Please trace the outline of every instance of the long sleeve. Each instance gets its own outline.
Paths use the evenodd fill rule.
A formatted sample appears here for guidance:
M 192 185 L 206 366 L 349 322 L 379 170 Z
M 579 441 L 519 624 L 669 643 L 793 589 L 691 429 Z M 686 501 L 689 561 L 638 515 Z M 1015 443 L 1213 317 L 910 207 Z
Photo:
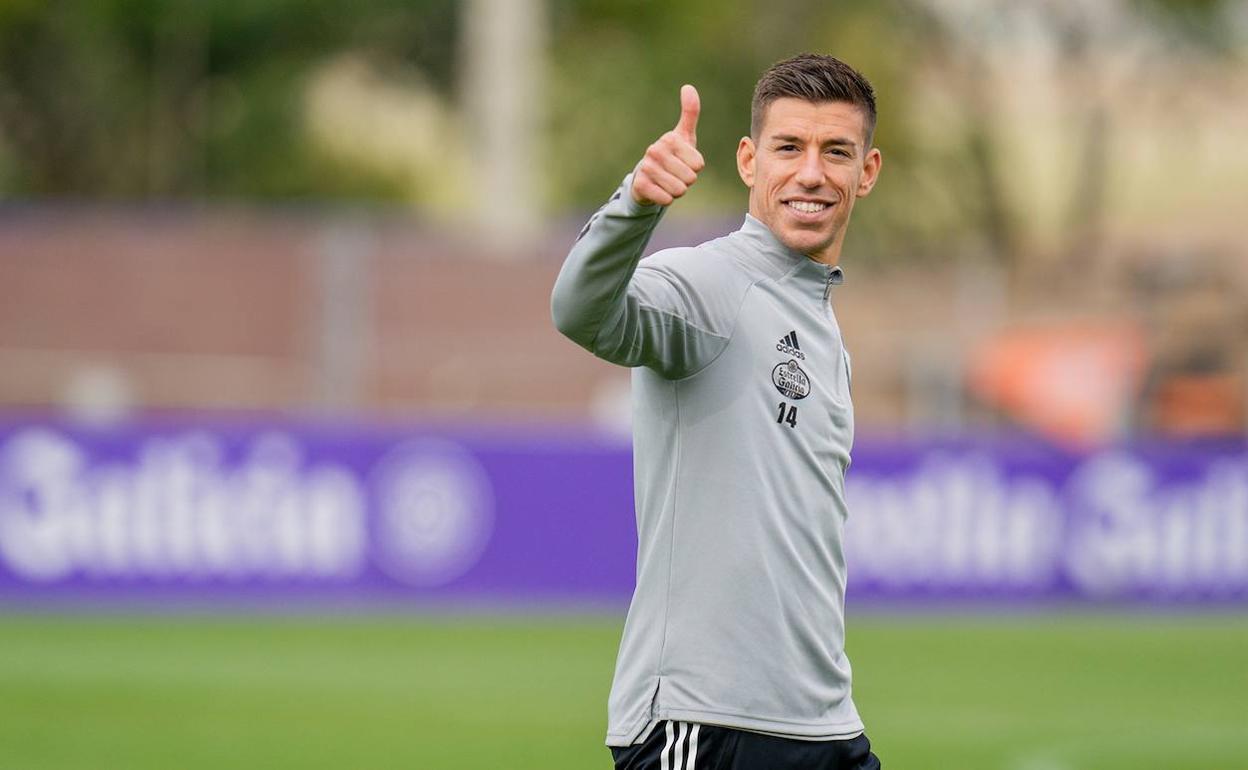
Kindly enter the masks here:
M 552 298 L 552 316 L 557 330 L 600 358 L 624 366 L 647 366 L 669 380 L 687 376 L 706 366 L 723 350 L 731 333 L 732 319 L 739 302 L 716 262 L 725 258 L 699 248 L 671 249 L 641 260 L 642 254 L 665 208 L 658 206 L 642 206 L 631 199 L 631 174 L 603 208 L 593 215 L 570 252 L 555 283 Z

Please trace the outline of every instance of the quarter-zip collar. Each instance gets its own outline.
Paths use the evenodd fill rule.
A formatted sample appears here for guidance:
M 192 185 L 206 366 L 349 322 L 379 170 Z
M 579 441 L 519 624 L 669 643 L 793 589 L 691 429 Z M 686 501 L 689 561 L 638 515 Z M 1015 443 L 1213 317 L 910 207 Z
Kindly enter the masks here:
M 739 236 L 752 254 L 757 254 L 777 269 L 778 275 L 788 275 L 802 287 L 824 300 L 830 296 L 831 288 L 844 282 L 844 274 L 841 267 L 822 264 L 780 242 L 767 226 L 747 213 L 744 223 L 735 235 Z

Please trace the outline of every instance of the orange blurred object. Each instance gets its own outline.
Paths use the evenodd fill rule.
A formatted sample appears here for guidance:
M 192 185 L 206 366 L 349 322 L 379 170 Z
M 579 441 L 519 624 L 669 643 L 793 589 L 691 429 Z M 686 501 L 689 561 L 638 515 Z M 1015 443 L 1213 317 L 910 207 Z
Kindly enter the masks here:
M 968 387 L 978 398 L 1013 417 L 1017 421 L 1063 443 L 1084 446 L 1103 442 L 1118 436 L 1142 382 L 1147 356 L 1143 336 L 1135 325 L 1078 323 L 1008 331 L 990 339 L 972 354 L 968 371 Z

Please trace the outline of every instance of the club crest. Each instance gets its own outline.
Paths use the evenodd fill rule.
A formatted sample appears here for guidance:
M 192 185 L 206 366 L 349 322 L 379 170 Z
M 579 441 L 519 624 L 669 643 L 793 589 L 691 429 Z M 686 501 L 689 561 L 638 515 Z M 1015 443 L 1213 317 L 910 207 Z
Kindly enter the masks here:
M 794 359 L 788 361 L 777 365 L 772 372 L 772 381 L 779 392 L 790 399 L 802 399 L 810 394 L 810 379 Z

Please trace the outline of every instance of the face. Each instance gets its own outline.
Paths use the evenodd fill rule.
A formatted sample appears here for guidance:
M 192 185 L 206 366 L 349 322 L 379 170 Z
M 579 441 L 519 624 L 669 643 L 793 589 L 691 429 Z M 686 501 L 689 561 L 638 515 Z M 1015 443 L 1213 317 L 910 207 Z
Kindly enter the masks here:
M 738 172 L 750 191 L 749 213 L 767 226 L 783 244 L 825 264 L 837 264 L 854 201 L 869 194 L 875 183 L 882 163 L 879 150 L 866 147 L 866 115 L 858 106 L 845 102 L 814 103 L 794 98 L 780 98 L 768 105 L 756 144 L 752 137 L 743 137 L 737 151 Z

